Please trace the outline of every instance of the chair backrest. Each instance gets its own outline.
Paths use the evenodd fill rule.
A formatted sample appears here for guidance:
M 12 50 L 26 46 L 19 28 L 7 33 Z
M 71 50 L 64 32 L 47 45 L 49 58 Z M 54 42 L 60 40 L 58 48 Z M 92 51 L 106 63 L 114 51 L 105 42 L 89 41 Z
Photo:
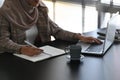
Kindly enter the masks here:
M 35 25 L 33 25 L 30 29 L 26 31 L 26 41 L 30 42 L 30 43 L 34 44 L 36 38 L 38 34 L 37 26 Z

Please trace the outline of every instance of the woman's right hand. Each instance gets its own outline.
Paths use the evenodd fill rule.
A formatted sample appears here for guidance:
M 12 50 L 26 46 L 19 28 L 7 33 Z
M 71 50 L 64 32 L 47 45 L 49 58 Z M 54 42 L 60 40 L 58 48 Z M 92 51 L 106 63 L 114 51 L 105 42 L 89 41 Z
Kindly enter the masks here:
M 37 55 L 43 52 L 43 50 L 38 48 L 35 48 L 31 46 L 22 46 L 20 50 L 21 54 L 28 55 L 28 56 L 32 56 Z

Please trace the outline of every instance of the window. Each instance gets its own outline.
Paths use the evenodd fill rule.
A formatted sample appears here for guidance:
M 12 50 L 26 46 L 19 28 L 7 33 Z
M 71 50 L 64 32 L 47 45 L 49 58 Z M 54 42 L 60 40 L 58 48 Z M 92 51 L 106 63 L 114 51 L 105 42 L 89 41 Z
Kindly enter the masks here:
M 85 16 L 83 20 L 82 7 L 82 5 L 80 4 L 71 3 L 67 2 L 63 2 L 57 1 L 55 4 L 55 8 L 52 7 L 54 7 L 52 2 L 50 1 L 44 1 L 47 6 L 48 6 L 49 10 L 49 15 L 53 21 L 55 19 L 55 22 L 61 27 L 66 30 L 68 30 L 74 32 L 79 32 L 79 33 L 91 31 L 97 29 L 97 21 L 98 23 L 97 19 L 98 15 L 96 14 L 98 14 L 96 10 L 96 7 L 94 6 L 85 6 L 85 12 L 84 14 Z M 82 22 L 85 22 L 83 23 L 84 25 L 84 26 L 83 28 Z M 54 14 L 54 9 L 55 11 L 55 15 L 52 15 Z M 55 16 L 55 18 L 53 17 Z

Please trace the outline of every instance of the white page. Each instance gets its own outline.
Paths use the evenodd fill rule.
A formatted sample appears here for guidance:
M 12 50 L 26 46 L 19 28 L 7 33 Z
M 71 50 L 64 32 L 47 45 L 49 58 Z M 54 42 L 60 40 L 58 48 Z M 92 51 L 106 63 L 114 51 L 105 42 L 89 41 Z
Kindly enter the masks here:
M 14 54 L 14 55 L 27 60 L 34 62 L 43 60 L 49 58 L 50 56 L 43 53 L 41 53 L 41 54 L 33 56 L 29 56 L 21 54 Z
M 46 59 L 54 56 L 60 55 L 65 53 L 64 50 L 61 49 L 55 48 L 56 47 L 48 46 L 47 44 L 46 46 L 40 47 L 41 49 L 43 49 L 45 53 L 42 53 L 38 55 L 35 55 L 35 56 L 27 56 L 27 55 L 23 55 L 23 54 L 14 54 L 16 56 L 20 57 L 21 58 L 25 59 L 33 62 L 41 61 L 42 60 Z M 46 55 L 45 53 L 47 53 Z M 50 54 L 48 55 L 48 54 Z
M 46 46 L 40 47 L 40 48 L 44 50 L 44 52 L 49 54 L 53 56 L 55 56 L 60 55 L 65 53 L 64 50 L 60 49 L 47 45 Z

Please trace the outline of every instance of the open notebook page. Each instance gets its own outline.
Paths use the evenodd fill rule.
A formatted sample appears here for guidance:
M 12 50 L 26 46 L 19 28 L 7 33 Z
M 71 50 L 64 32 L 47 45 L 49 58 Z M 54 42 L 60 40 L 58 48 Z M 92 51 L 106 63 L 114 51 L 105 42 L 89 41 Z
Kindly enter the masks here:
M 39 47 L 44 50 L 44 53 L 42 53 L 38 55 L 33 56 L 29 56 L 21 54 L 13 54 L 16 56 L 30 61 L 35 62 L 39 61 L 52 57 L 60 55 L 65 54 L 64 50 L 60 49 L 47 45 L 45 46 Z

